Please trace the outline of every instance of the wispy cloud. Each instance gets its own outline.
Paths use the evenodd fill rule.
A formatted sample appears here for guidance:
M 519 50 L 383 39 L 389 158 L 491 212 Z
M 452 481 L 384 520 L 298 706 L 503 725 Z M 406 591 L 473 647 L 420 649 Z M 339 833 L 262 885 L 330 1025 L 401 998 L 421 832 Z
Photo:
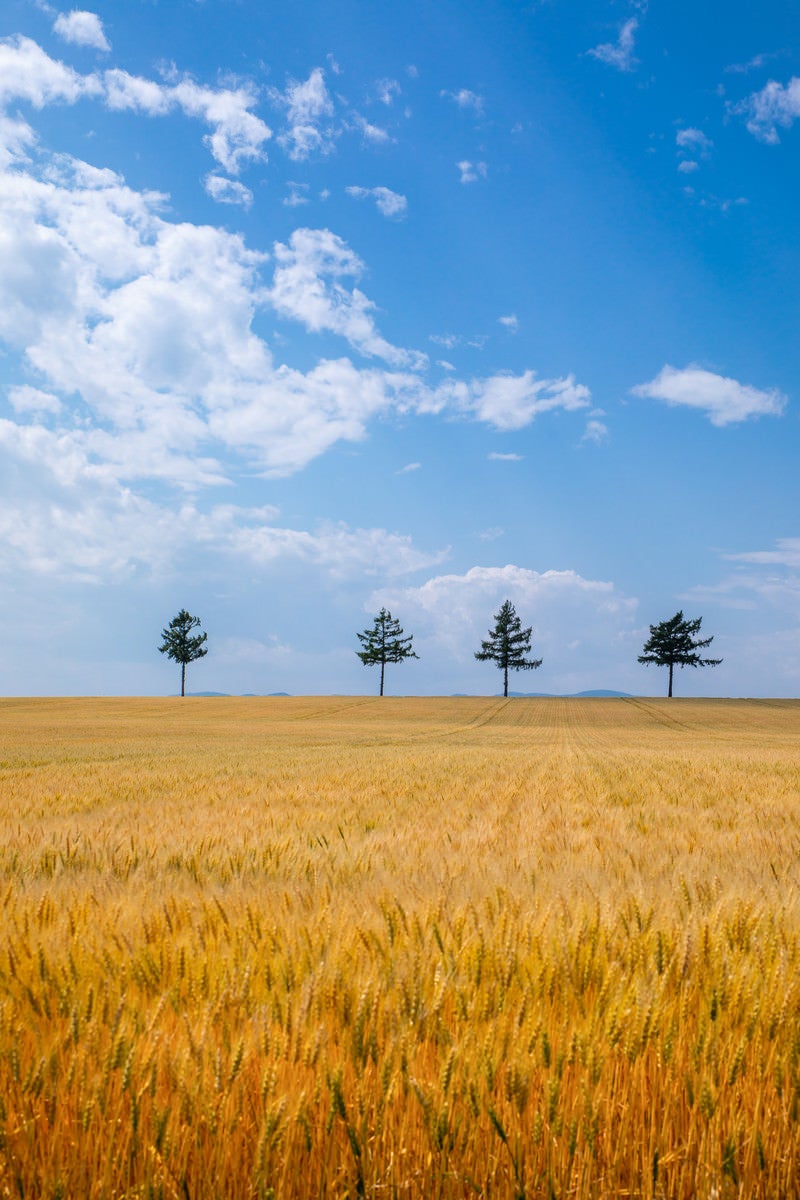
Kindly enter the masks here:
M 455 163 L 460 173 L 460 184 L 468 184 L 483 179 L 487 178 L 488 169 L 486 162 L 478 162 L 474 163 L 467 160 L 463 160 Z
M 713 425 L 720 427 L 765 415 L 780 416 L 788 403 L 786 396 L 776 389 L 761 390 L 693 365 L 679 370 L 666 364 L 654 379 L 631 389 L 634 395 L 662 401 L 673 407 L 689 407 L 702 411 Z
M 608 439 L 609 433 L 607 425 L 601 420 L 596 417 L 592 417 L 587 422 L 581 441 L 583 443 L 590 443 L 595 445 L 599 445 Z
M 457 106 L 463 110 L 471 111 L 478 115 L 482 115 L 484 110 L 484 98 L 480 95 L 468 89 L 463 88 L 457 91 L 441 90 L 440 95 L 453 101 Z
M 366 143 L 374 145 L 384 145 L 393 142 L 394 139 L 387 130 L 370 122 L 359 113 L 353 112 L 349 119 L 349 126 L 360 132 Z
M 491 452 L 487 455 L 487 459 L 491 461 L 514 462 L 523 461 L 523 456 L 517 453 L 511 452 Z
M 381 186 L 366 188 L 358 186 L 348 186 L 345 190 L 347 194 L 357 199 L 373 199 L 379 211 L 388 218 L 401 219 L 406 216 L 408 207 L 407 198 L 403 195 L 395 192 L 388 188 Z
M 422 462 L 410 462 L 398 470 L 395 474 L 407 474 L 416 472 L 422 468 Z
M 395 97 L 401 95 L 401 87 L 397 80 L 389 78 L 385 78 L 377 81 L 375 85 L 377 97 L 380 102 L 387 106 L 392 106 Z
M 514 314 L 511 314 L 499 317 L 498 322 L 506 328 L 510 333 L 517 333 L 519 329 L 519 322 L 518 317 Z
M 637 64 L 634 53 L 635 45 L 635 35 L 639 24 L 638 18 L 634 17 L 624 23 L 620 30 L 617 42 L 600 44 L 587 52 L 590 56 L 607 65 L 624 72 L 632 71 Z

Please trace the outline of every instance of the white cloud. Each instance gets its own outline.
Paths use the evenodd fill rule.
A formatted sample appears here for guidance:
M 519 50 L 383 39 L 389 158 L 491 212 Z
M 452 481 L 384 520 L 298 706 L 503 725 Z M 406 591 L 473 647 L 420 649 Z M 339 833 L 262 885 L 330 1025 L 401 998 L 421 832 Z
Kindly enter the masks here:
M 763 67 L 770 56 L 760 52 L 745 63 L 731 64 L 725 67 L 725 72 L 745 74 Z
M 511 452 L 506 453 L 500 452 L 491 452 L 487 455 L 487 459 L 491 461 L 516 462 L 523 461 L 524 456 L 517 453 Z
M 420 462 L 410 462 L 398 470 L 395 474 L 406 474 L 415 472 L 421 469 L 422 465 Z
M 264 146 L 272 131 L 251 111 L 256 101 L 256 94 L 247 88 L 214 90 L 185 79 L 173 84 L 164 84 L 131 75 L 119 68 L 85 76 L 46 55 L 36 43 L 27 38 L 17 37 L 0 41 L 0 106 L 19 100 L 27 101 L 39 108 L 52 103 L 72 104 L 84 96 L 98 97 L 111 111 L 132 110 L 156 117 L 178 109 L 187 115 L 205 121 L 212 129 L 206 140 L 214 158 L 231 174 L 237 174 L 245 162 L 264 159 Z
M 286 110 L 287 126 L 277 139 L 294 161 L 302 161 L 315 154 L 323 156 L 331 152 L 335 144 L 337 134 L 332 122 L 334 106 L 326 86 L 323 68 L 315 67 L 305 81 L 290 80 L 284 92 L 272 89 L 270 95 L 276 105 Z
M 53 29 L 56 34 L 69 43 L 80 45 L 106 52 L 112 49 L 105 35 L 101 19 L 93 12 L 78 10 L 73 10 L 67 14 L 59 14 L 54 22 Z
M 289 192 L 287 196 L 283 198 L 282 204 L 287 207 L 298 207 L 309 203 L 309 198 L 307 194 L 309 188 L 309 184 L 287 181 L 287 185 Z
M 425 381 L 426 356 L 391 345 L 375 327 L 375 306 L 363 292 L 342 282 L 362 274 L 362 262 L 344 242 L 327 230 L 298 229 L 285 244 L 278 244 L 272 284 L 263 283 L 268 257 L 248 249 L 242 237 L 220 228 L 166 220 L 164 196 L 134 191 L 114 172 L 41 150 L 29 159 L 26 130 L 11 122 L 0 129 L 15 170 L 0 173 L 0 341 L 21 360 L 26 374 L 8 394 L 18 420 L 2 425 L 4 452 L 19 464 L 47 463 L 53 477 L 75 488 L 90 480 L 127 489 L 144 479 L 191 491 L 230 482 L 242 467 L 276 477 L 298 470 L 338 442 L 364 439 L 370 421 L 380 414 L 449 412 L 489 422 L 496 428 L 519 428 L 545 410 L 583 405 L 582 391 L 569 380 L 540 381 L 530 372 L 430 385 Z M 347 357 L 325 358 L 303 372 L 274 359 L 267 343 L 252 330 L 255 316 L 269 308 L 314 330 L 345 337 L 359 352 L 391 363 L 391 367 L 358 368 Z
M 677 130 L 676 136 L 676 144 L 679 157 L 678 171 L 684 174 L 695 173 L 700 166 L 698 159 L 707 160 L 713 147 L 713 142 L 700 129 L 690 127 Z
M 63 406 L 61 400 L 51 393 L 26 385 L 9 387 L 9 398 L 11 405 L 17 413 L 49 413 L 56 414 L 62 411 Z
M 498 567 L 476 566 L 464 573 L 433 576 L 420 586 L 377 589 L 364 606 L 370 612 L 382 603 L 400 616 L 406 628 L 413 628 L 420 653 L 426 662 L 441 662 L 440 677 L 477 689 L 496 690 L 500 673 L 489 674 L 489 667 L 474 662 L 473 653 L 491 625 L 494 614 L 505 599 L 511 599 L 524 625 L 533 625 L 533 652 L 544 659 L 543 667 L 533 675 L 523 674 L 513 677 L 516 690 L 575 691 L 591 686 L 619 687 L 616 664 L 621 643 L 635 663 L 633 644 L 637 601 L 622 594 L 612 583 L 586 579 L 571 570 L 549 570 L 540 572 L 513 564 Z M 498 531 L 486 531 L 494 537 Z
M 366 188 L 358 186 L 348 186 L 345 190 L 348 195 L 358 199 L 373 198 L 377 208 L 385 217 L 401 219 L 406 216 L 407 210 L 407 198 L 403 195 L 395 192 L 388 188 L 381 186 Z
M 800 570 L 800 537 L 777 539 L 774 549 L 722 555 L 726 560 L 772 566 L 782 566 Z
M 698 155 L 707 155 L 713 146 L 713 142 L 698 128 L 681 128 L 676 134 L 676 144 L 680 150 L 684 151 L 693 156 Z
M 228 204 L 237 205 L 247 209 L 253 204 L 253 192 L 239 181 L 220 176 L 212 173 L 206 176 L 204 183 L 207 192 L 217 202 Z
M 747 116 L 747 129 L 760 140 L 770 144 L 776 144 L 780 141 L 778 128 L 790 128 L 794 121 L 800 117 L 800 77 L 794 76 L 785 86 L 771 79 L 759 92 L 754 93 L 739 105 L 735 106 L 734 110 Z
M 498 322 L 504 326 L 510 333 L 517 333 L 519 329 L 519 320 L 515 314 L 511 314 L 506 316 L 502 316 L 498 318 Z
M 483 162 L 474 163 L 467 160 L 462 160 L 455 164 L 460 172 L 460 183 L 465 184 L 477 181 L 481 179 L 486 179 L 488 171 L 487 164 Z
M 350 118 L 350 125 L 359 131 L 367 142 L 376 145 L 391 143 L 394 140 L 385 128 L 374 125 L 361 115 L 357 113 L 353 113 Z
M 581 441 L 585 443 L 587 442 L 597 445 L 608 439 L 609 433 L 607 425 L 602 421 L 596 418 L 591 418 L 587 422 Z
M 69 447 L 53 445 L 50 459 L 39 454 L 21 458 L 5 422 L 0 422 L 0 461 L 4 466 L 0 488 L 0 563 L 6 571 L 23 567 L 34 572 L 95 584 L 125 578 L 139 571 L 157 574 L 180 570 L 179 564 L 200 552 L 261 568 L 279 560 L 307 563 L 335 577 L 380 576 L 397 577 L 436 565 L 446 557 L 448 551 L 422 552 L 410 538 L 378 528 L 352 528 L 342 523 L 323 523 L 313 532 L 276 525 L 277 511 L 271 508 L 250 509 L 220 504 L 205 513 L 189 501 L 177 507 L 159 504 L 135 494 L 101 472 L 58 462 L 58 452 L 70 454 Z
M 776 389 L 761 390 L 692 365 L 680 370 L 666 364 L 654 380 L 631 389 L 634 395 L 663 401 L 672 406 L 685 406 L 702 410 L 713 425 L 720 427 L 762 415 L 781 415 L 787 403 L 787 398 Z
M 377 81 L 375 86 L 378 100 L 386 106 L 392 106 L 395 96 L 401 95 L 401 87 L 397 80 L 386 78 Z
M 163 85 L 116 70 L 105 71 L 106 101 L 110 109 L 140 111 L 150 115 L 160 115 L 178 107 L 187 115 L 204 120 L 213 130 L 206 140 L 213 156 L 230 174 L 237 174 L 246 162 L 263 160 L 265 156 L 263 146 L 273 135 L 268 126 L 250 111 L 257 101 L 256 93 L 249 87 L 217 90 L 199 85 L 187 78 L 171 85 Z
M 627 72 L 633 70 L 637 63 L 634 53 L 636 31 L 638 27 L 638 19 L 634 17 L 625 22 L 622 26 L 616 43 L 605 43 L 591 49 L 587 53 L 598 60 L 621 71 Z
M 328 230 L 301 229 L 292 232 L 288 245 L 275 243 L 276 270 L 269 294 L 272 305 L 282 315 L 300 321 L 312 332 L 329 331 L 345 337 L 349 343 L 363 354 L 382 358 L 392 364 L 417 368 L 425 364 L 425 356 L 393 346 L 377 332 L 373 316 L 375 305 L 357 288 L 348 291 L 339 280 L 346 277 L 359 278 L 363 272 L 363 263 L 341 238 Z
M 52 59 L 31 39 L 21 36 L 0 39 L 0 107 L 4 107 L 11 101 L 27 101 L 38 109 L 53 103 L 74 104 L 81 96 L 102 94 L 103 86 L 100 78 L 94 75 L 84 76 L 62 63 Z
M 472 412 L 481 420 L 502 431 L 518 430 L 528 425 L 541 413 L 562 409 L 570 411 L 587 407 L 590 401 L 589 388 L 575 382 L 574 376 L 558 379 L 540 379 L 529 369 L 520 375 L 500 374 L 484 379 L 473 380 L 468 384 L 448 381 L 442 385 L 442 389 L 452 389 L 452 402 L 467 411 Z
M 453 100 L 462 110 L 470 110 L 479 115 L 483 115 L 484 105 L 484 101 L 483 97 L 468 89 L 462 88 L 455 92 L 452 91 L 442 90 L 440 96 Z

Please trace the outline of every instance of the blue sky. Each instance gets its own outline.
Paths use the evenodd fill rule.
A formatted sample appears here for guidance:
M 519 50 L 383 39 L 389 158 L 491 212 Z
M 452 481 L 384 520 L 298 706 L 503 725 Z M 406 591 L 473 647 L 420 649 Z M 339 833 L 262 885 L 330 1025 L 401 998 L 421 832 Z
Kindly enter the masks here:
M 0 34 L 0 694 L 170 693 L 178 670 L 156 652 L 161 629 L 181 606 L 202 617 L 211 652 L 189 671 L 189 690 L 370 693 L 378 679 L 357 660 L 355 633 L 385 604 L 413 635 L 420 658 L 387 672 L 388 693 L 496 692 L 500 675 L 472 657 L 504 598 L 513 599 L 544 666 L 515 680 L 520 690 L 663 692 L 665 672 L 636 664 L 650 624 L 682 610 L 702 620 L 722 667 L 677 675 L 677 695 L 792 696 L 800 693 L 800 528 L 798 522 L 800 25 L 797 4 L 577 3 L 236 3 L 231 0 L 114 1 L 78 11 L 31 0 L 5 0 Z

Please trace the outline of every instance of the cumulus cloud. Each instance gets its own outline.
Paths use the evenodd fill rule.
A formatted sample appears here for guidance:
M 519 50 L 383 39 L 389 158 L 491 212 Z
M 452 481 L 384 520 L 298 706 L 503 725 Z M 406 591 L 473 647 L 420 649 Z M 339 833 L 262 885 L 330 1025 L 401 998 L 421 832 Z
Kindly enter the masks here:
M 473 655 L 504 599 L 511 599 L 524 625 L 532 624 L 534 653 L 544 656 L 543 666 L 534 679 L 527 677 L 521 687 L 532 690 L 572 691 L 594 686 L 618 687 L 618 680 L 608 675 L 622 645 L 627 649 L 635 637 L 636 600 L 621 593 L 611 582 L 586 579 L 572 570 L 547 570 L 541 572 L 514 564 L 499 566 L 474 566 L 463 574 L 435 575 L 419 586 L 380 588 L 369 597 L 364 609 L 372 611 L 381 604 L 402 615 L 403 623 L 415 629 L 415 638 L 426 661 L 439 659 L 443 677 L 473 688 L 487 687 L 487 666 L 475 664 Z M 490 539 L 503 531 L 489 530 Z
M 771 79 L 762 90 L 754 93 L 733 109 L 737 112 L 745 115 L 747 128 L 755 137 L 769 144 L 777 144 L 780 140 L 778 131 L 781 127 L 787 130 L 800 115 L 800 77 L 793 76 L 785 86 Z
M 287 244 L 277 243 L 275 247 L 276 270 L 269 294 L 272 305 L 280 314 L 300 321 L 312 332 L 330 331 L 341 335 L 362 354 L 379 358 L 396 365 L 420 368 L 427 362 L 424 355 L 393 346 L 377 332 L 373 314 L 376 306 L 356 287 L 349 289 L 340 281 L 346 278 L 361 278 L 364 264 L 339 236 L 330 231 L 300 228 L 294 231 Z
M 638 25 L 638 19 L 634 17 L 625 22 L 620 30 L 617 42 L 600 44 L 586 53 L 607 65 L 624 72 L 632 71 L 637 64 L 634 53 L 635 45 L 635 36 Z
M 476 379 L 466 383 L 447 381 L 442 385 L 443 392 L 450 396 L 454 406 L 459 406 L 501 431 L 515 431 L 528 425 L 542 413 L 558 410 L 571 411 L 587 407 L 590 402 L 589 388 L 575 382 L 574 376 L 557 379 L 539 379 L 531 369 L 519 375 L 499 374 L 486 379 Z
M 111 47 L 105 35 L 102 21 L 94 12 L 80 10 L 73 10 L 66 14 L 59 14 L 54 22 L 53 29 L 56 34 L 69 43 L 80 45 L 106 52 L 110 51 Z
M 269 127 L 251 111 L 257 100 L 255 92 L 247 87 L 214 89 L 202 86 L 188 79 L 166 84 L 135 76 L 116 68 L 84 76 L 50 57 L 30 38 L 14 37 L 0 41 L 0 107 L 14 101 L 26 101 L 38 108 L 54 103 L 72 104 L 84 96 L 98 97 L 112 111 L 132 110 L 151 116 L 160 116 L 176 110 L 205 122 L 212 129 L 206 141 L 213 156 L 227 172 L 236 175 L 245 163 L 264 159 L 264 145 L 271 136 Z
M 13 409 L 20 413 L 49 413 L 56 414 L 60 412 L 63 406 L 61 400 L 50 392 L 46 392 L 28 385 L 20 385 L 9 388 L 9 400 Z
M 8 416 L 0 422 L 0 474 L 5 490 L 3 529 L 7 547 L 43 571 L 73 569 L 81 579 L 112 575 L 138 563 L 153 569 L 172 559 L 174 545 L 164 532 L 175 528 L 188 546 L 187 525 L 216 548 L 226 544 L 253 560 L 266 561 L 278 545 L 306 546 L 306 560 L 333 570 L 335 561 L 355 563 L 357 539 L 386 573 L 395 561 L 414 569 L 430 559 L 392 534 L 351 537 L 339 527 L 314 532 L 315 541 L 279 533 L 267 519 L 204 513 L 193 498 L 204 488 L 230 485 L 242 469 L 274 477 L 297 471 L 338 443 L 363 439 L 376 416 L 394 413 L 449 413 L 516 429 L 547 409 L 581 405 L 580 385 L 504 375 L 432 387 L 426 380 L 427 356 L 391 345 L 377 329 L 374 303 L 357 287 L 364 266 L 348 245 L 327 230 L 301 229 L 275 248 L 275 263 L 224 229 L 170 220 L 164 195 L 133 190 L 114 172 L 31 147 L 33 134 L 22 121 L 0 123 L 0 160 L 15 167 L 0 174 L 0 340 L 24 374 L 8 390 Z M 264 311 L 277 313 L 310 329 L 343 338 L 353 349 L 384 364 L 357 366 L 347 357 L 323 358 L 303 371 L 277 360 L 252 323 Z M 31 96 L 73 98 L 79 85 L 71 73 L 33 52 L 43 71 L 25 81 Z M 166 102 L 163 94 L 115 77 L 128 101 L 153 109 Z M 206 184 L 219 199 L 247 200 L 236 179 L 213 173 Z M 174 494 L 187 523 L 169 520 L 175 506 L 148 498 Z
M 0 107 L 5 107 L 12 101 L 24 101 L 39 109 L 49 104 L 60 103 L 72 104 L 85 95 L 100 95 L 104 90 L 101 78 L 95 75 L 84 76 L 62 63 L 49 57 L 33 40 L 21 35 L 0 39 Z
M 679 130 L 676 134 L 676 144 L 679 149 L 693 156 L 708 154 L 713 146 L 713 142 L 709 139 L 707 135 L 697 128 L 688 127 Z
M 357 186 L 348 186 L 345 190 L 348 195 L 358 199 L 373 199 L 379 211 L 385 216 L 390 218 L 401 219 L 406 215 L 408 206 L 406 197 L 383 186 L 368 188 Z
M 671 406 L 684 406 L 702 410 L 712 424 L 719 427 L 766 415 L 781 415 L 787 405 L 787 397 L 776 389 L 761 390 L 693 365 L 679 370 L 667 364 L 652 381 L 634 387 L 632 391 L 634 395 L 663 401 Z
M 231 179 L 211 173 L 205 178 L 205 189 L 216 202 L 228 204 L 237 205 L 247 209 L 253 204 L 253 192 L 239 181 Z
M 337 134 L 332 122 L 334 106 L 326 85 L 323 68 L 315 67 L 305 81 L 290 80 L 283 92 L 273 88 L 270 93 L 273 102 L 286 112 L 286 126 L 277 139 L 294 161 L 302 161 L 316 154 L 323 156 L 331 152 L 335 144 Z

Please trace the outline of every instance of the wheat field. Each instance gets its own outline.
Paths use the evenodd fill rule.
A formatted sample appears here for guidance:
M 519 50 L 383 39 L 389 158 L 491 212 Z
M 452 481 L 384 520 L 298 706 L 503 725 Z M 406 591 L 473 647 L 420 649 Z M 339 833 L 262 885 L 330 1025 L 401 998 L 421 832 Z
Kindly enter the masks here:
M 0 1197 L 122 1198 L 505 1197 L 789 1197 L 800 1192 L 800 703 L 758 701 L 341 698 L 0 700 Z

